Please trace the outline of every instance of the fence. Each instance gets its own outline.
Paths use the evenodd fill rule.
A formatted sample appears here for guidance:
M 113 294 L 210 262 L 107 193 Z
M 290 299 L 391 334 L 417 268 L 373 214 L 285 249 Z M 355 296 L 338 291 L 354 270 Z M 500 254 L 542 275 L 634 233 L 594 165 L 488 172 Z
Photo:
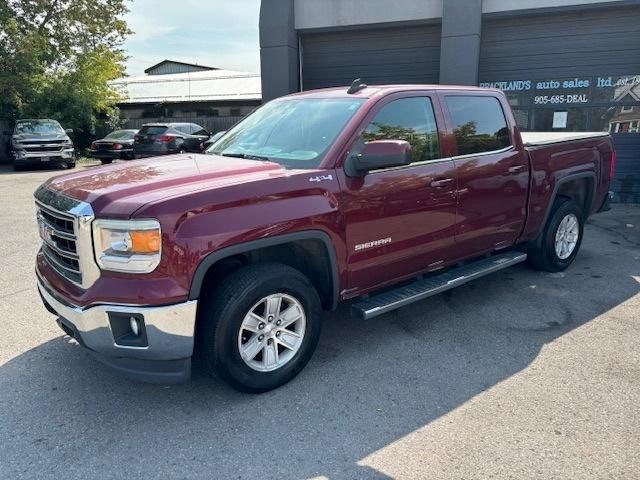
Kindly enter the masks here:
M 152 118 L 130 119 L 125 119 L 124 128 L 139 129 L 145 124 L 173 122 L 182 123 L 194 123 L 200 125 L 213 134 L 218 132 L 227 130 L 245 117 L 242 116 L 227 116 L 223 117 L 162 117 Z

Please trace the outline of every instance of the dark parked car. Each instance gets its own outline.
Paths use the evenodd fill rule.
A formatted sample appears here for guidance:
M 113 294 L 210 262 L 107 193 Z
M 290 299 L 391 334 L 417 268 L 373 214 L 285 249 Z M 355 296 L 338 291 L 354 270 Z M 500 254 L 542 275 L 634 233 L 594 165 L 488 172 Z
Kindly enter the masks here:
M 210 138 L 203 143 L 205 151 L 207 149 L 221 138 L 226 132 L 227 131 L 219 131 L 218 133 L 212 134 Z
M 135 136 L 133 148 L 135 158 L 139 158 L 169 154 L 192 152 L 201 153 L 204 149 L 204 142 L 208 140 L 211 135 L 204 128 L 196 124 L 190 123 L 164 123 L 160 124 L 145 124 Z
M 134 137 L 139 130 L 133 129 L 126 129 L 124 130 L 117 130 L 110 133 L 102 139 L 92 142 L 90 151 L 92 157 L 99 159 L 102 164 L 109 164 L 115 159 L 120 159 L 129 160 L 134 158 L 133 153 L 133 149 Z

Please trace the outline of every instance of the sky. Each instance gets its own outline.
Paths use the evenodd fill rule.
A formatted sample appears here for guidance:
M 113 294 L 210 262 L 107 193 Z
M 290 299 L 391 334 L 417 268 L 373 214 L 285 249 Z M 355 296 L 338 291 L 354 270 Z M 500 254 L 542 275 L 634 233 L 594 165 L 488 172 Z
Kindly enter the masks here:
M 128 56 L 127 71 L 128 75 L 141 75 L 145 69 L 165 59 L 181 61 L 238 71 L 260 72 L 258 23 L 260 0 L 181 0 L 175 1 L 159 0 L 132 0 L 129 4 L 130 11 L 126 18 L 130 29 L 136 32 L 129 37 L 124 46 Z

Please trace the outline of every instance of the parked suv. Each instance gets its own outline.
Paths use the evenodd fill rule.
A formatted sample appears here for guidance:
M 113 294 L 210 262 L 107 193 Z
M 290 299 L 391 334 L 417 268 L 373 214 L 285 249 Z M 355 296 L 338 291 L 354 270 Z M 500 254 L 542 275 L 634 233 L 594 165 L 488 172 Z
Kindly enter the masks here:
M 43 244 L 36 261 L 37 284 L 47 309 L 56 314 L 62 328 L 106 363 L 135 378 L 165 382 L 183 380 L 189 377 L 192 354 L 200 353 L 206 369 L 219 375 L 241 391 L 262 392 L 279 386 L 296 376 L 310 359 L 320 336 L 323 309 L 334 309 L 341 300 L 353 299 L 351 311 L 364 321 L 524 261 L 541 270 L 556 272 L 568 268 L 578 254 L 588 216 L 607 209 L 611 196 L 608 189 L 615 172 L 615 154 L 610 136 L 603 132 L 520 133 L 504 92 L 491 89 L 438 86 L 355 86 L 294 94 L 266 103 L 211 146 L 206 155 L 178 155 L 104 167 L 50 179 L 35 192 Z
M 204 144 L 209 138 L 211 134 L 202 127 L 193 123 L 163 123 L 161 124 L 145 124 L 134 138 L 133 151 L 135 158 L 139 158 L 169 154 L 192 152 L 201 153 L 204 149 Z
M 56 120 L 48 119 L 24 119 L 17 121 L 13 132 L 5 132 L 11 135 L 10 154 L 15 170 L 19 170 L 31 165 L 50 165 L 60 164 L 71 168 L 75 167 L 75 152 L 73 143 L 68 135 L 72 130 L 64 130 Z

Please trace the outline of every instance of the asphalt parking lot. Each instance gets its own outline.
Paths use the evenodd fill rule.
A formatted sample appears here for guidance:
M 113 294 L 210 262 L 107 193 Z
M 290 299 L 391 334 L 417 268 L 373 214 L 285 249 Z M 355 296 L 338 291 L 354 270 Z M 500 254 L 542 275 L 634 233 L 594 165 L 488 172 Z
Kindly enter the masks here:
M 33 260 L 39 244 L 31 193 L 42 181 L 60 171 L 13 172 L 0 168 L 0 257 L 5 260 L 0 279 L 0 309 L 3 324 L 0 347 L 0 478 L 138 478 L 277 479 L 588 478 L 638 479 L 640 466 L 640 207 L 620 207 L 591 219 L 577 262 L 563 274 L 545 274 L 520 265 L 367 323 L 350 318 L 348 304 L 328 316 L 316 356 L 298 378 L 281 389 L 258 396 L 240 394 L 196 371 L 191 383 L 169 387 L 141 384 L 122 379 L 92 358 L 58 329 L 53 317 L 42 308 L 35 287 Z

